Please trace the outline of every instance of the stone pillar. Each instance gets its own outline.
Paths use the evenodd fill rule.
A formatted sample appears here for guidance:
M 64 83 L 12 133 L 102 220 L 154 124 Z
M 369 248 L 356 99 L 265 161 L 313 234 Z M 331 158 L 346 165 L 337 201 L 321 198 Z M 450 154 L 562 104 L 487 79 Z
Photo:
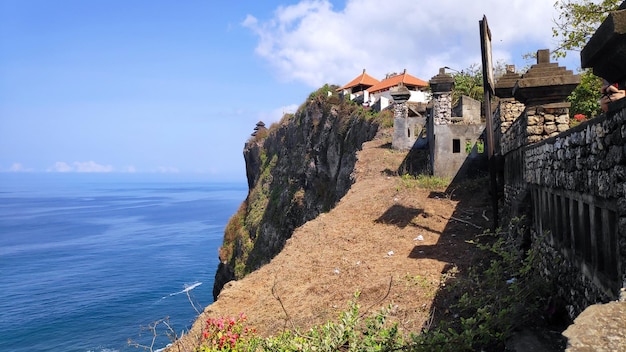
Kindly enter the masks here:
M 452 113 L 452 101 L 451 92 L 454 86 L 454 78 L 450 75 L 445 73 L 445 68 L 440 68 L 439 72 L 436 76 L 432 77 L 429 83 L 432 95 L 432 107 L 427 126 L 427 136 L 429 148 L 429 169 L 436 175 L 435 158 L 435 152 L 436 148 L 435 139 L 435 126 L 443 125 L 447 125 L 451 123 Z
M 537 64 L 533 65 L 515 84 L 513 88 L 513 97 L 526 106 L 524 116 L 527 120 L 526 137 L 526 143 L 534 143 L 553 136 L 569 128 L 569 108 L 571 104 L 565 101 L 568 95 L 575 89 L 580 82 L 580 76 L 576 75 L 555 63 L 550 63 L 550 53 L 548 49 L 537 50 Z
M 390 90 L 390 94 L 394 102 L 394 133 L 392 141 L 392 149 L 401 150 L 411 149 L 414 141 L 410 138 L 411 136 L 407 134 L 407 131 L 410 127 L 408 121 L 408 108 L 407 101 L 409 100 L 411 93 L 405 86 L 401 85 L 395 87 Z
M 429 82 L 432 94 L 433 107 L 432 114 L 434 125 L 445 125 L 451 123 L 452 111 L 451 113 L 452 105 L 452 98 L 451 93 L 454 86 L 454 78 L 450 75 L 445 73 L 445 68 L 440 68 L 439 72 L 436 76 L 432 77 Z
M 495 87 L 495 95 L 500 98 L 499 101 L 499 108 L 500 114 L 499 118 L 496 122 L 498 129 L 494 132 L 504 133 L 519 116 L 520 116 L 524 109 L 524 105 L 513 97 L 513 89 L 518 80 L 521 78 L 521 75 L 515 72 L 515 65 L 506 65 L 506 73 L 501 77 L 498 80 Z
M 259 121 L 256 125 L 254 129 L 254 131 L 251 135 L 251 136 L 256 137 L 257 135 L 262 136 L 263 136 L 267 133 L 268 129 L 266 128 L 264 123 L 263 121 Z

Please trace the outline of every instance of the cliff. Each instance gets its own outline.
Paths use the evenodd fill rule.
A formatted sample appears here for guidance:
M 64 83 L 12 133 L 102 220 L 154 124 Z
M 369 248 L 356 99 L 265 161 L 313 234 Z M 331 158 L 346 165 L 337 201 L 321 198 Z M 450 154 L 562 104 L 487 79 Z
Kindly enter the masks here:
M 303 333 L 309 329 L 336 320 L 357 292 L 362 316 L 368 316 L 384 308 L 393 307 L 388 323 L 398 323 L 403 333 L 417 332 L 431 324 L 435 314 L 458 321 L 459 309 L 453 309 L 451 296 L 458 298 L 460 294 L 443 289 L 456 277 L 463 277 L 470 262 L 482 257 L 471 242 L 490 223 L 483 216 L 490 216 L 486 187 L 480 182 L 463 185 L 447 192 L 445 186 L 426 178 L 423 184 L 415 178 L 399 176 L 396 172 L 405 161 L 408 152 L 391 149 L 392 129 L 383 127 L 384 120 L 373 139 L 362 144 L 362 149 L 357 152 L 356 163 L 350 174 L 354 182 L 346 194 L 329 210 L 295 229 L 281 251 L 268 263 L 241 279 L 227 283 L 216 301 L 205 308 L 192 327 L 169 351 L 194 351 L 199 345 L 207 318 L 247 316 L 247 326 L 255 328 L 261 337 L 275 336 L 286 329 L 296 329 Z
M 375 115 L 352 103 L 339 99 L 331 87 L 326 86 L 311 94 L 295 114 L 286 114 L 282 121 L 250 139 L 244 146 L 244 155 L 249 191 L 239 210 L 230 220 L 225 230 L 224 241 L 220 251 L 220 263 L 217 271 L 213 292 L 215 300 L 226 282 L 239 279 L 270 261 L 281 250 L 296 228 L 322 213 L 330 210 L 346 193 L 354 181 L 352 175 L 356 160 L 356 153 L 364 142 L 373 139 L 383 118 Z

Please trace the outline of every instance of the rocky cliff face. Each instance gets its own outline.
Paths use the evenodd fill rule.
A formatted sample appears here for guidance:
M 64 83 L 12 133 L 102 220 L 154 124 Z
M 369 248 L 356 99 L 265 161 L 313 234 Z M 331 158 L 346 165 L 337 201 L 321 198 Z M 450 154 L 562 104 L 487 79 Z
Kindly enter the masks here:
M 356 105 L 342 101 L 335 95 L 328 95 L 332 90 L 326 87 L 312 94 L 296 114 L 287 116 L 279 124 L 272 126 L 266 136 L 253 138 L 246 143 L 244 153 L 249 190 L 248 195 L 238 211 L 230 220 L 226 229 L 213 291 L 215 299 L 226 282 L 241 278 L 271 260 L 282 248 L 295 229 L 318 215 L 331 209 L 341 197 L 345 195 L 353 182 L 351 175 L 356 161 L 356 154 L 362 144 L 375 136 L 381 118 L 372 115 Z

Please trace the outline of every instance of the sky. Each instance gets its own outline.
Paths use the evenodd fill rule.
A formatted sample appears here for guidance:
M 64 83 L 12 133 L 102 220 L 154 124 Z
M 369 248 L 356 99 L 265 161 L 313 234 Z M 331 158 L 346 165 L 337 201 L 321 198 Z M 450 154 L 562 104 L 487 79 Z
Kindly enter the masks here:
M 309 94 L 326 83 L 344 85 L 365 70 L 380 80 L 388 73 L 406 71 L 428 82 L 444 66 L 460 71 L 480 62 L 479 21 L 485 14 L 492 34 L 493 60 L 515 65 L 519 70 L 534 63 L 523 58 L 524 54 L 557 47 L 551 31 L 558 14 L 549 0 L 478 0 L 470 2 L 454 0 L 299 0 L 165 1 L 161 0 L 0 0 L 0 172 L 103 173 L 139 173 L 196 174 L 211 180 L 245 180 L 243 148 L 258 120 L 269 125 L 301 105 Z M 575 72 L 580 65 L 579 53 L 574 52 L 557 62 Z

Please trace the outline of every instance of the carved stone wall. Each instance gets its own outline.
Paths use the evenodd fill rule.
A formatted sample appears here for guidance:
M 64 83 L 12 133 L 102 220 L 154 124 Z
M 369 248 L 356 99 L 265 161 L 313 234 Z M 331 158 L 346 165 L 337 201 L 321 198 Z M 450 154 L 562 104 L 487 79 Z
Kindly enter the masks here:
M 506 97 L 500 101 L 499 111 L 500 152 L 504 157 L 504 199 L 513 216 L 524 214 L 532 219 L 533 247 L 539 250 L 542 261 L 541 272 L 559 287 L 558 295 L 568 303 L 569 314 L 573 318 L 589 305 L 616 299 L 620 290 L 626 283 L 626 200 L 626 133 L 626 103 L 619 109 L 615 104 L 610 113 L 569 129 L 569 104 L 564 101 L 575 85 L 576 77 L 569 72 L 549 62 L 548 53 L 540 50 L 537 64 L 516 82 L 513 91 L 517 100 Z M 511 124 L 510 119 L 522 105 L 526 105 L 524 111 Z
M 446 92 L 442 93 L 434 93 L 432 101 L 433 101 L 433 109 L 434 125 L 446 125 L 450 123 L 452 116 L 451 112 L 452 102 L 452 97 L 450 92 Z
M 525 108 L 524 104 L 516 100 L 511 98 L 512 99 L 501 99 L 499 106 L 499 113 L 498 118 L 496 122 L 499 127 L 500 133 L 505 133 L 510 127 L 513 123 L 521 114 Z
M 620 288 L 626 285 L 626 204 L 625 198 L 626 186 L 626 102 L 622 102 L 622 109 L 586 122 L 563 134 L 526 148 L 524 163 L 524 180 L 532 188 L 535 229 L 539 233 L 549 232 L 549 241 L 583 273 L 601 292 L 595 295 L 585 292 L 587 303 L 617 298 Z
M 533 223 L 533 237 L 540 249 L 542 261 L 542 272 L 548 277 L 559 282 L 559 295 L 567 301 L 570 317 L 574 317 L 591 304 L 610 301 L 618 297 L 620 288 L 626 284 L 626 102 L 622 101 L 621 108 L 614 104 L 613 112 L 593 119 L 564 132 L 549 137 L 545 129 L 545 115 L 554 115 L 555 122 L 564 111 L 550 111 L 543 108 L 537 108 L 534 115 L 528 115 L 527 111 L 508 129 L 502 142 L 502 152 L 506 155 L 505 170 L 505 200 L 513 211 L 528 207 Z M 543 133 L 532 135 L 533 126 L 543 126 Z M 532 119 L 537 119 L 536 125 L 527 125 Z M 542 141 L 533 144 L 531 136 Z

